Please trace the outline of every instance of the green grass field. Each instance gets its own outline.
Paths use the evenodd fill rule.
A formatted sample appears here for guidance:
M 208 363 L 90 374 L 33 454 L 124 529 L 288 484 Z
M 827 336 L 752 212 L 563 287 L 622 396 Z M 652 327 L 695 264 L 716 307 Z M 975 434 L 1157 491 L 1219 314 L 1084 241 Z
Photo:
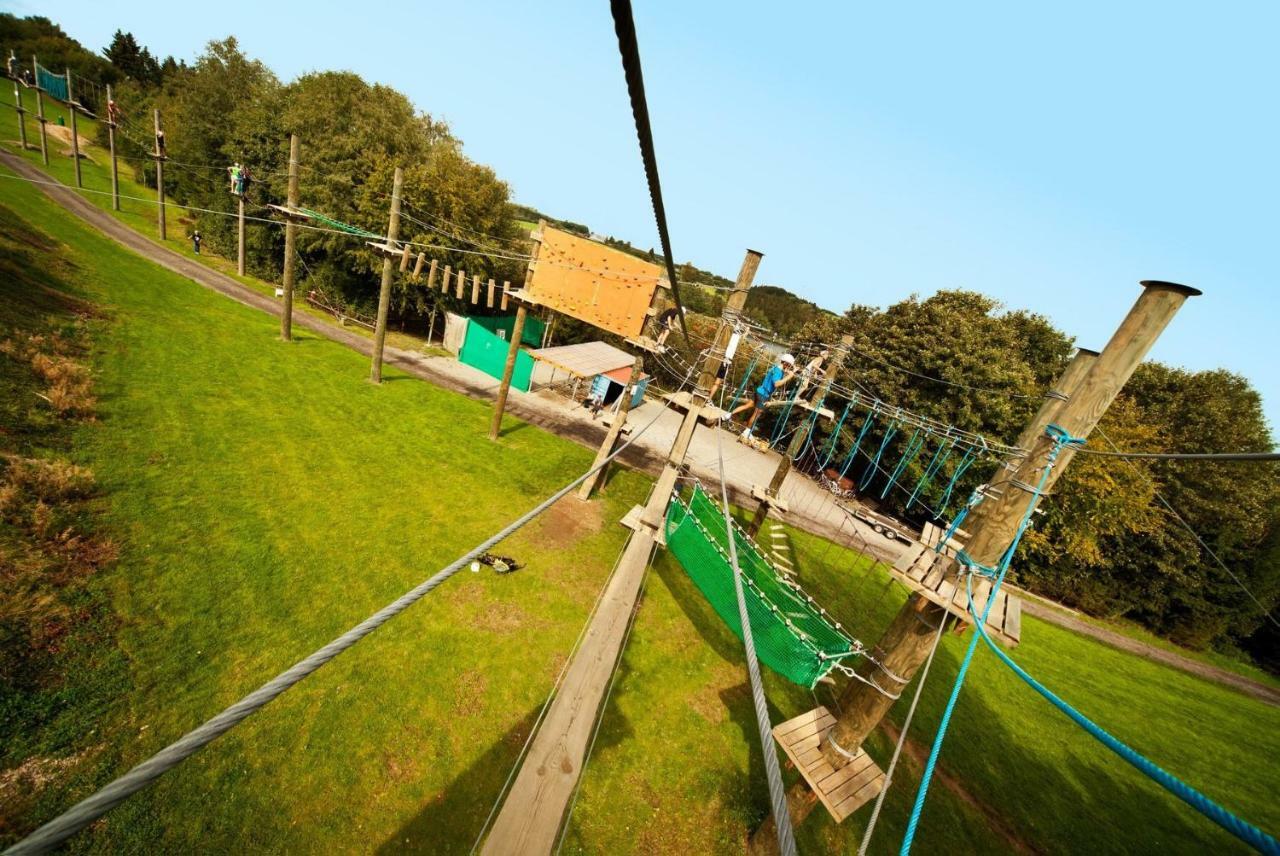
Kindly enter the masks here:
M 281 344 L 274 321 L 129 254 L 52 205 L 30 183 L 2 180 L 0 200 L 12 222 L 57 241 L 57 264 L 34 274 L 101 307 L 88 326 L 99 416 L 55 444 L 98 475 L 95 524 L 120 544 L 120 560 L 88 583 L 89 595 L 109 606 L 120 656 L 103 650 L 90 674 L 72 674 L 59 707 L 0 750 L 0 764 L 13 767 L 31 753 L 78 760 L 50 779 L 17 827 L 0 828 L 1 844 L 151 753 L 409 588 L 588 466 L 590 451 L 513 421 L 497 446 L 483 439 L 490 407 L 389 371 L 383 387 L 368 385 L 365 358 L 311 335 Z M 626 472 L 591 506 L 568 505 L 500 547 L 529 565 L 510 577 L 464 573 L 75 840 L 74 850 L 196 852 L 468 851 L 623 540 L 616 521 L 646 490 L 647 480 Z M 672 559 L 663 554 L 655 565 L 565 840 L 573 853 L 735 852 L 766 809 L 765 784 L 739 646 Z M 1009 850 L 991 815 L 1033 849 L 1057 852 L 1230 852 L 1244 849 L 1076 730 L 987 654 L 980 653 L 953 721 L 942 763 L 974 800 L 935 787 L 917 839 L 921 852 Z M 1280 756 L 1280 710 L 1028 618 L 1016 659 L 1096 720 L 1170 770 L 1264 828 L 1280 829 L 1275 758 Z M 811 593 L 866 642 L 875 640 L 904 596 L 863 558 L 794 532 L 798 572 Z M 58 326 L 66 307 L 41 301 L 32 281 L 5 281 L 0 328 Z M 967 638 L 946 637 L 912 734 L 927 745 Z M 872 850 L 887 853 L 899 843 L 919 770 L 908 761 L 899 770 Z M 800 834 L 802 852 L 853 852 L 868 811 L 836 828 L 819 809 Z M 813 695 L 767 675 L 772 716 L 777 722 L 813 707 Z M 879 733 L 868 748 L 883 763 L 892 743 Z

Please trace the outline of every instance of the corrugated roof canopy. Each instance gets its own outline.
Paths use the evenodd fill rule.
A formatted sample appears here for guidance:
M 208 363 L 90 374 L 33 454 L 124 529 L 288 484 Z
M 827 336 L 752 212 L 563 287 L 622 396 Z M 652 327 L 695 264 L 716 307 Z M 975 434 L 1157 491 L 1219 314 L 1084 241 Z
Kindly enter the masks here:
M 535 350 L 531 352 L 534 358 L 581 377 L 590 377 L 625 367 L 630 368 L 634 363 L 635 358 L 630 354 L 601 341 L 595 341 Z

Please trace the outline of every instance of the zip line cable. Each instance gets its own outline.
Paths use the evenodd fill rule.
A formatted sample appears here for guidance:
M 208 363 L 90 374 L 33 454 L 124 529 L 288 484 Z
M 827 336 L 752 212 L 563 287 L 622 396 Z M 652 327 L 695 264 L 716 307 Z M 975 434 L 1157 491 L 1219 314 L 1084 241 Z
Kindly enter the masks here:
M 22 856 L 47 852 L 88 826 L 135 793 L 147 787 L 165 773 L 266 705 L 425 596 L 482 554 L 522 528 L 611 462 L 634 443 L 656 422 L 665 407 L 626 442 L 603 460 L 422 583 L 224 710 L 41 827 L 5 851 L 5 856 Z
M 611 0 L 611 9 L 639 143 L 656 223 L 662 248 L 670 286 L 680 321 L 682 335 L 688 344 L 688 327 L 683 306 L 680 299 L 658 170 L 644 87 L 642 69 L 630 0 Z
M 1253 462 L 1280 461 L 1280 453 L 1274 452 L 1191 453 L 1152 453 L 1121 451 L 1113 446 L 1114 451 L 1095 450 L 1086 448 L 1078 449 L 1077 453 L 1095 456 L 1136 460 L 1187 460 L 1231 462 Z
M 738 560 L 735 527 L 732 517 L 725 473 L 723 451 L 723 432 L 716 430 L 722 501 L 727 536 L 729 557 L 733 575 L 736 598 L 754 710 L 758 728 L 779 848 L 783 856 L 796 856 L 796 847 L 786 795 L 779 767 L 753 636 L 750 617 L 746 603 L 742 575 Z

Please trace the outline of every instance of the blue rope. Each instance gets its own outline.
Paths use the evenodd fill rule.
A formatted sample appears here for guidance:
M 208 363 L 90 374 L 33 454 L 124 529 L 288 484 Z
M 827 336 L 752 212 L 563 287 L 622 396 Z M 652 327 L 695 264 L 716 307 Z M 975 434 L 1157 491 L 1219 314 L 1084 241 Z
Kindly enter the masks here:
M 876 458 L 872 459 L 872 466 L 867 467 L 863 472 L 863 480 L 859 481 L 858 490 L 867 490 L 867 485 L 871 484 L 879 467 L 879 460 L 888 446 L 888 441 L 893 440 L 893 435 L 897 434 L 897 420 L 893 420 L 888 426 L 888 430 L 884 432 L 884 438 L 881 442 L 881 448 L 876 449 Z
M 955 446 L 955 440 L 947 437 L 943 444 L 940 444 L 924 473 L 912 492 L 906 506 L 906 510 L 910 510 L 923 487 L 931 481 L 939 470 L 944 466 Z
M 1112 735 L 1080 713 L 1025 671 L 991 640 L 979 622 L 974 627 L 993 652 L 1025 682 L 1093 737 L 1164 788 L 1233 835 L 1261 852 L 1268 854 L 1280 854 L 1280 844 L 1271 836 L 1221 806 L 1163 769 Z M 976 615 L 970 577 L 968 593 L 970 612 Z
M 1011 541 L 994 568 L 989 568 L 976 562 L 962 549 L 958 554 L 958 560 L 972 572 L 976 571 L 995 578 L 981 616 L 978 620 L 979 627 L 985 623 L 1021 538 L 1029 526 L 1032 516 L 1042 495 L 1044 486 L 1061 450 L 1069 445 L 1083 445 L 1083 439 L 1072 437 L 1057 425 L 1050 424 L 1045 431 L 1055 442 L 1050 450 L 1038 484 Z M 974 634 L 963 658 L 939 725 L 915 800 L 900 851 L 900 856 L 909 854 L 930 784 L 953 711 L 974 655 L 980 634 Z
M 770 442 L 770 446 L 776 446 L 783 434 L 786 423 L 789 419 L 789 415 L 799 394 L 799 383 L 796 383 L 791 395 L 775 427 Z
M 963 458 L 954 470 L 938 507 L 940 513 L 945 514 L 953 491 L 959 480 L 972 463 L 975 457 L 975 449 L 969 445 Z
M 908 443 L 906 450 L 891 474 L 889 480 L 884 487 L 880 498 L 884 499 L 899 477 L 924 447 L 925 437 L 920 437 L 922 429 L 917 428 Z
M 759 359 L 760 352 L 758 349 L 753 355 L 752 360 L 743 376 L 741 381 L 729 407 L 729 412 L 735 410 L 740 401 Z
M 856 402 L 859 395 L 855 392 L 851 396 L 838 421 L 830 437 L 824 459 L 820 466 L 820 470 L 825 470 L 834 454 L 837 444 L 840 432 L 848 414 Z
M 841 479 L 845 476 L 860 449 L 861 444 L 870 427 L 873 422 L 876 411 L 874 407 L 869 412 L 843 466 L 840 473 Z

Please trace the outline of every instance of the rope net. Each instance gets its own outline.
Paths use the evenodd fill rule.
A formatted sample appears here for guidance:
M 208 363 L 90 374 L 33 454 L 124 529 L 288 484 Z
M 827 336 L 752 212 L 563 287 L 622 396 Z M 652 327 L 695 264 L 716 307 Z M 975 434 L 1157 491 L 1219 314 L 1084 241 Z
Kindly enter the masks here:
M 765 557 L 758 546 L 735 524 L 734 538 L 758 660 L 792 682 L 811 688 L 844 658 L 856 654 L 861 649 L 796 585 L 787 580 Z M 678 495 L 672 497 L 667 517 L 666 532 L 667 546 L 722 620 L 742 639 L 742 633 L 723 513 L 698 485 L 694 486 L 687 505 Z
M 44 91 L 57 100 L 64 102 L 69 101 L 69 93 L 68 82 L 65 74 L 56 74 L 36 63 L 37 84 L 38 88 Z

